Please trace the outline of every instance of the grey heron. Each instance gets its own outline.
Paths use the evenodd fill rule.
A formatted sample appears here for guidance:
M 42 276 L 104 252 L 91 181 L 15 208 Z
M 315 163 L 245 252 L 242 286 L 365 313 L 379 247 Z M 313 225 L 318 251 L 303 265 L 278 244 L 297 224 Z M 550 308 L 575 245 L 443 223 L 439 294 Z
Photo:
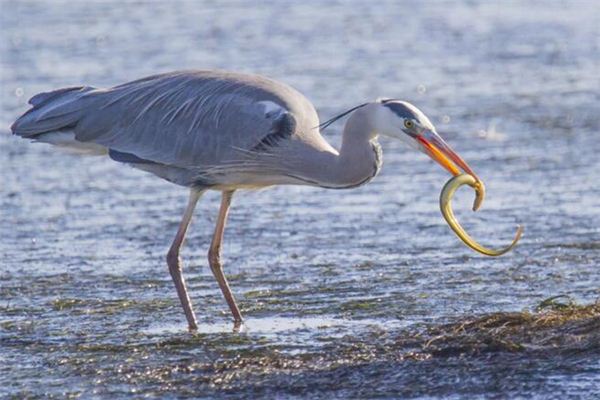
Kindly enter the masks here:
M 381 99 L 361 104 L 321 124 L 313 104 L 295 89 L 283 83 L 257 75 L 206 70 L 202 71 L 181 71 L 151 76 L 110 88 L 70 87 L 35 95 L 28 102 L 33 106 L 11 126 L 13 134 L 39 142 L 44 142 L 89 154 L 107 155 L 113 160 L 151 173 L 176 184 L 190 188 L 189 200 L 178 229 L 167 255 L 167 263 L 190 329 L 197 330 L 197 322 L 182 273 L 180 250 L 198 200 L 206 190 L 222 191 L 221 204 L 207 260 L 237 325 L 241 324 L 242 316 L 223 272 L 221 260 L 221 245 L 228 213 L 234 191 L 283 184 L 306 185 L 337 189 L 352 188 L 369 182 L 380 170 L 383 159 L 377 135 L 398 139 L 427 154 L 454 175 L 464 172 L 476 176 L 466 162 L 439 136 L 430 120 L 411 103 L 395 99 Z M 350 115 L 344 127 L 341 147 L 338 151 L 322 137 L 320 131 L 345 115 Z

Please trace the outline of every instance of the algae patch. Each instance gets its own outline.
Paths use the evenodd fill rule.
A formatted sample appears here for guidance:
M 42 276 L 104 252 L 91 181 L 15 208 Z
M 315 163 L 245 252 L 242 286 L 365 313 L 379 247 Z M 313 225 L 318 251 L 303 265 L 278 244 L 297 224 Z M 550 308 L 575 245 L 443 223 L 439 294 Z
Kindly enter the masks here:
M 600 350 L 600 302 L 587 305 L 578 305 L 571 301 L 565 302 L 555 301 L 566 296 L 556 296 L 540 302 L 535 312 L 501 312 L 465 319 L 446 325 L 429 327 L 418 340 L 412 343 L 420 348 L 420 352 L 436 356 L 456 356 L 468 354 L 473 355 L 494 352 L 517 352 L 528 351 L 549 354 Z M 408 345 L 412 339 L 404 339 Z

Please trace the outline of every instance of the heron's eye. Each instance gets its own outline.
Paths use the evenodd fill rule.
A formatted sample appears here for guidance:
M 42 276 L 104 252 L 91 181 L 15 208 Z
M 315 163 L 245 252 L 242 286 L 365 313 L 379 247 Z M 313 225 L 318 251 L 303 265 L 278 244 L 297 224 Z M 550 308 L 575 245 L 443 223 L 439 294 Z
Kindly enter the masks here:
M 405 121 L 404 119 L 404 126 L 408 129 L 412 129 L 414 126 L 414 122 L 411 120 L 406 119 Z

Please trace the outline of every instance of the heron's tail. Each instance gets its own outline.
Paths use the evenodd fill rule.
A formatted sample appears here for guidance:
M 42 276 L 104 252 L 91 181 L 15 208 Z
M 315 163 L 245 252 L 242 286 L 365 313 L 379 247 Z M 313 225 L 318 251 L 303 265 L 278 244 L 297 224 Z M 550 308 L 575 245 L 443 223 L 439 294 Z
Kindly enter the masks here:
M 12 133 L 21 137 L 52 144 L 88 154 L 106 154 L 106 148 L 93 143 L 85 143 L 76 140 L 73 130 L 82 116 L 84 108 L 88 105 L 85 97 L 96 88 L 88 86 L 79 86 L 60 89 L 49 92 L 40 93 L 32 97 L 28 102 L 33 106 L 14 122 L 11 127 Z
M 59 89 L 54 91 L 37 94 L 28 101 L 33 107 L 16 120 L 11 127 L 13 134 L 27 138 L 32 138 L 43 133 L 73 128 L 77 122 L 81 115 L 81 111 L 85 104 L 82 100 L 86 93 L 96 88 L 85 86 Z

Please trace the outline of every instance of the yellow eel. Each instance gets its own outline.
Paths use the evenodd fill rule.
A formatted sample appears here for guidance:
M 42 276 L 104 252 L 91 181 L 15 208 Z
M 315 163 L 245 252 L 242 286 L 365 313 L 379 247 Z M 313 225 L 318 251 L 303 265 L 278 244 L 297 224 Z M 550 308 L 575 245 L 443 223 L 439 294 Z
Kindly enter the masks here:
M 451 200 L 456 190 L 461 186 L 468 185 L 475 189 L 476 193 L 475 201 L 472 210 L 476 211 L 480 206 L 483 200 L 485 193 L 485 188 L 482 183 L 477 181 L 473 176 L 466 174 L 461 174 L 450 179 L 444 186 L 440 195 L 440 209 L 445 219 L 450 227 L 465 244 L 474 250 L 482 254 L 490 256 L 499 256 L 504 254 L 513 249 L 521 237 L 523 230 L 523 226 L 518 226 L 515 237 L 509 246 L 496 250 L 485 247 L 474 240 L 462 227 L 457 220 L 452 210 L 451 204 Z

